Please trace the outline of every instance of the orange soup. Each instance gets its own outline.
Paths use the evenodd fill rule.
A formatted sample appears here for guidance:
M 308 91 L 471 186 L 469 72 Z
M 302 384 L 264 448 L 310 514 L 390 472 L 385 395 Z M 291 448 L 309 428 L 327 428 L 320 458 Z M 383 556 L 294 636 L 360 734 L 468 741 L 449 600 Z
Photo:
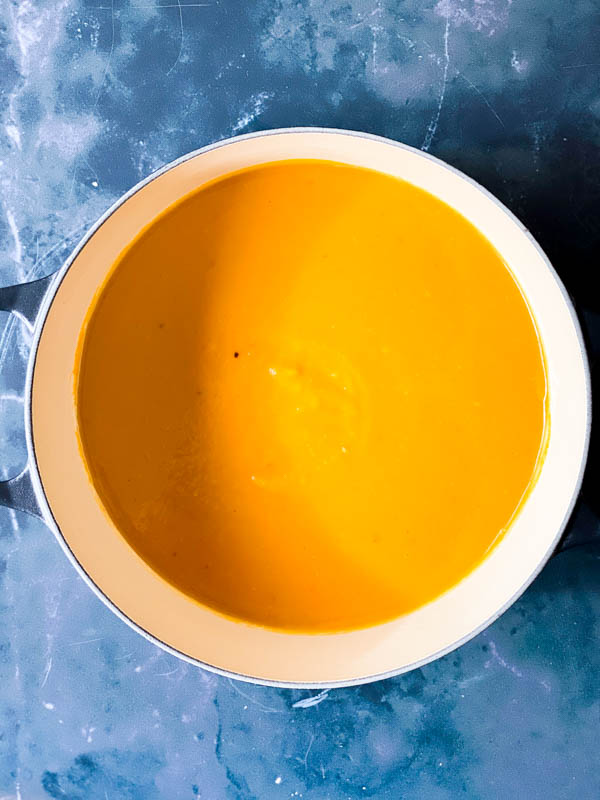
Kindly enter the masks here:
M 235 619 L 288 631 L 321 632 L 349 630 L 388 621 L 431 601 L 472 571 L 509 527 L 535 478 L 542 457 L 547 415 L 544 360 L 534 321 L 519 288 L 497 251 L 470 223 L 441 201 L 408 183 L 374 171 L 323 161 L 300 160 L 273 163 L 234 173 L 198 189 L 165 211 L 120 256 L 89 314 L 76 371 L 80 439 L 90 475 L 101 502 L 126 540 L 158 574 L 195 600 Z

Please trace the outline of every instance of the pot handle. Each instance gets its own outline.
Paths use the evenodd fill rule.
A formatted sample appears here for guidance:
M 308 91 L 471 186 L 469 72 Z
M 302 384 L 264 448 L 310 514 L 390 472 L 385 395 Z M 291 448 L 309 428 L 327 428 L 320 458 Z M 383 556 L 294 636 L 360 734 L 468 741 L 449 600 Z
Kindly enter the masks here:
M 587 545 L 600 543 L 600 527 L 597 516 L 591 508 L 585 502 L 580 499 L 576 505 L 565 531 L 554 552 L 554 556 L 574 548 Z
M 56 276 L 52 274 L 43 278 L 26 283 L 4 287 L 0 287 L 0 311 L 12 312 L 17 317 L 32 331 L 40 308 L 48 289 Z M 7 480 L 0 481 L 0 505 L 22 511 L 43 519 L 43 516 L 36 498 L 31 478 L 29 465 L 27 465 L 20 474 Z
M 48 289 L 55 277 L 55 273 L 50 275 L 30 282 L 0 288 L 0 311 L 12 312 L 32 330 L 40 307 Z
M 38 503 L 32 483 L 29 466 L 27 465 L 23 471 L 17 476 L 7 480 L 0 481 L 0 506 L 4 506 L 16 510 L 25 512 L 38 518 L 43 519 L 43 515 Z

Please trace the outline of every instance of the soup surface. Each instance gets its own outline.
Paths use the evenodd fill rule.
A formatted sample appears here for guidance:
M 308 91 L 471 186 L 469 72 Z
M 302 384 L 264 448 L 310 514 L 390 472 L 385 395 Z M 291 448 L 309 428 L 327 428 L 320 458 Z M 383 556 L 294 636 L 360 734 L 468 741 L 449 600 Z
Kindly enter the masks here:
M 384 622 L 417 608 L 454 585 L 481 561 L 511 522 L 535 476 L 542 454 L 546 415 L 544 362 L 534 323 L 519 288 L 497 252 L 474 227 L 441 201 L 405 182 L 373 171 L 322 161 L 301 160 L 274 163 L 232 174 L 186 196 L 144 230 L 118 260 L 88 317 L 76 370 L 80 439 L 90 475 L 102 503 L 127 541 L 154 570 L 192 598 L 230 616 L 272 628 L 313 632 L 347 630 Z

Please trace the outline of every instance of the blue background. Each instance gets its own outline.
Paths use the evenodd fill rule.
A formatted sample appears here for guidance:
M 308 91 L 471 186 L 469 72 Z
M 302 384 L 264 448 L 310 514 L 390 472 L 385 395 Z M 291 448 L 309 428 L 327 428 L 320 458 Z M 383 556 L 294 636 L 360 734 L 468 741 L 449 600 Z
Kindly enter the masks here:
M 159 166 L 192 149 L 233 134 L 287 125 L 325 125 L 367 130 L 423 148 L 457 166 L 498 195 L 536 235 L 578 302 L 595 353 L 598 345 L 598 295 L 593 291 L 600 239 L 600 6 L 591 0 L 269 0 L 162 1 L 142 0 L 0 0 L 0 282 L 7 285 L 57 270 L 82 233 L 120 194 Z M 268 689 L 234 682 L 197 670 L 158 650 L 116 619 L 82 583 L 41 521 L 0 508 L 0 800 L 243 799 L 257 798 L 450 800 L 457 797 L 597 800 L 600 796 L 600 647 L 600 563 L 597 543 L 557 554 L 521 600 L 488 630 L 453 654 L 410 674 L 368 686 L 323 693 Z M 30 334 L 15 320 L 0 313 L 0 475 L 14 475 L 25 463 L 22 397 Z M 584 539 L 599 531 L 596 444 L 571 536 Z

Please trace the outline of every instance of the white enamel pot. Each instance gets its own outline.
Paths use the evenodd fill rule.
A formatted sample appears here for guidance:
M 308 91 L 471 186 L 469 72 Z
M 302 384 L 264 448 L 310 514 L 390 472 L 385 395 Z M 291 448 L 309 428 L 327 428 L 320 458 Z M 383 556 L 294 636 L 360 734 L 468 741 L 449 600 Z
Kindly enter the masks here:
M 316 687 L 348 685 L 376 680 L 412 669 L 451 651 L 490 624 L 526 589 L 555 549 L 579 492 L 588 447 L 591 411 L 589 370 L 580 328 L 571 301 L 547 258 L 523 225 L 493 196 L 469 178 L 428 154 L 380 137 L 345 131 L 312 128 L 269 131 L 222 141 L 181 158 L 141 182 L 114 205 L 86 235 L 62 269 L 50 279 L 0 290 L 0 308 L 12 310 L 34 327 L 25 403 L 29 464 L 21 475 L 0 485 L 0 502 L 42 516 L 85 581 L 120 618 L 162 648 L 192 663 L 235 678 L 281 686 Z M 149 222 L 180 197 L 216 177 L 255 164 L 293 158 L 326 159 L 374 169 L 404 179 L 442 199 L 475 225 L 497 249 L 517 280 L 535 317 L 546 356 L 551 424 L 547 452 L 537 483 L 503 539 L 474 571 L 446 593 L 421 608 L 394 621 L 351 633 L 310 635 L 276 632 L 230 620 L 196 603 L 165 582 L 133 551 L 102 509 L 83 462 L 77 438 L 73 372 L 79 335 L 95 294 L 118 255 Z

